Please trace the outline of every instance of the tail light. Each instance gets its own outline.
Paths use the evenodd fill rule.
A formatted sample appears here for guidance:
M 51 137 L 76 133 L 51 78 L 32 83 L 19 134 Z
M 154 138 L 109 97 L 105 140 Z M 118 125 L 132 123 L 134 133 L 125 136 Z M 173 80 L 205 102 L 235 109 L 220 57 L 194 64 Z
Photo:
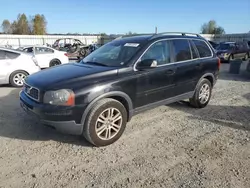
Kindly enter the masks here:
M 66 56 L 68 56 L 68 54 L 66 53 L 63 54 Z
M 38 62 L 34 56 L 32 56 L 32 59 L 36 66 L 40 66 L 38 64 Z
M 221 63 L 221 59 L 220 58 L 216 58 L 218 59 L 218 69 L 220 69 Z

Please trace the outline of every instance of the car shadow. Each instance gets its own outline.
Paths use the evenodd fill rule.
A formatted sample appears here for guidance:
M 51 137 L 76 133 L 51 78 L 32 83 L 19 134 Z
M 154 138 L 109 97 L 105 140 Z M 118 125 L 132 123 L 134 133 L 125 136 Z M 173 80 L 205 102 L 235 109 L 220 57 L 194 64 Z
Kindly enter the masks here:
M 18 139 L 25 140 L 44 141 L 49 140 L 81 146 L 92 147 L 92 145 L 87 142 L 83 137 L 79 136 L 68 135 L 60 133 L 53 129 L 45 126 L 37 120 L 32 118 L 23 111 L 20 106 L 19 99 L 19 95 L 20 89 L 13 89 L 10 93 L 0 98 L 0 137 L 5 137 Z
M 173 108 L 184 112 L 191 115 L 187 118 L 193 119 L 197 119 L 205 121 L 214 123 L 218 125 L 225 126 L 235 129 L 250 131 L 250 107 L 249 105 L 243 106 L 235 106 L 213 105 L 209 105 L 204 108 L 200 109 L 192 108 L 189 103 L 185 101 L 182 101 L 168 105 L 171 108 Z M 250 93 L 243 95 L 244 98 L 248 100 L 248 101 L 250 105 Z

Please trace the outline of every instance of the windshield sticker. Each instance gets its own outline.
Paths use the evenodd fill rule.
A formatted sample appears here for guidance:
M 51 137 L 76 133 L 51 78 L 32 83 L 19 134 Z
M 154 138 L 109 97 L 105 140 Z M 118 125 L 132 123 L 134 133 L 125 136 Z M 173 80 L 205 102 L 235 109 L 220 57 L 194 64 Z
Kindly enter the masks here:
M 137 43 L 127 43 L 123 46 L 134 47 L 138 47 L 140 45 Z

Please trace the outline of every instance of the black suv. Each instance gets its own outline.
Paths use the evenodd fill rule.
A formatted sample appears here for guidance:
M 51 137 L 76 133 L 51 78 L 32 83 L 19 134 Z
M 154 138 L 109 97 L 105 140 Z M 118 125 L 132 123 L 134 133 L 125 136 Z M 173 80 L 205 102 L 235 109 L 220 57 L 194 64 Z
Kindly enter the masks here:
M 72 63 L 61 65 L 41 71 L 27 77 L 23 89 L 20 93 L 20 100 L 22 108 L 27 112 L 36 116 L 45 124 L 65 133 L 79 135 L 83 135 L 91 143 L 96 146 L 103 146 L 108 145 L 118 140 L 132 116 L 146 110 L 162 105 L 186 99 L 189 99 L 191 105 L 197 108 L 202 108 L 206 106 L 210 100 L 212 89 L 217 80 L 220 64 L 220 59 L 216 57 L 214 50 L 208 42 L 198 34 L 176 33 L 162 33 L 150 35 L 132 36 L 114 40 L 101 47 L 86 57 L 79 63 Z

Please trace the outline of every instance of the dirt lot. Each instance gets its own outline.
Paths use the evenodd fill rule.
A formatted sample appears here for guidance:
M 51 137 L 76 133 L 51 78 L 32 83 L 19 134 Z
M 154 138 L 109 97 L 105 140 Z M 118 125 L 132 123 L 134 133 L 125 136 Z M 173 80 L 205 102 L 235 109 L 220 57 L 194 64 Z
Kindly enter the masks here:
M 229 188 L 250 187 L 250 79 L 243 75 L 239 76 L 233 76 L 223 72 L 228 68 L 225 63 L 222 68 L 222 74 L 214 90 L 211 102 L 206 108 L 197 110 L 189 107 L 185 102 L 159 107 L 134 117 L 130 123 L 121 139 L 114 144 L 104 148 L 93 148 L 82 138 L 60 134 L 35 122 L 26 115 L 19 106 L 18 93 L 19 89 L 2 86 L 0 92 L 0 187 L 112 187 L 155 187 L 180 187 L 201 188 L 224 187 Z

